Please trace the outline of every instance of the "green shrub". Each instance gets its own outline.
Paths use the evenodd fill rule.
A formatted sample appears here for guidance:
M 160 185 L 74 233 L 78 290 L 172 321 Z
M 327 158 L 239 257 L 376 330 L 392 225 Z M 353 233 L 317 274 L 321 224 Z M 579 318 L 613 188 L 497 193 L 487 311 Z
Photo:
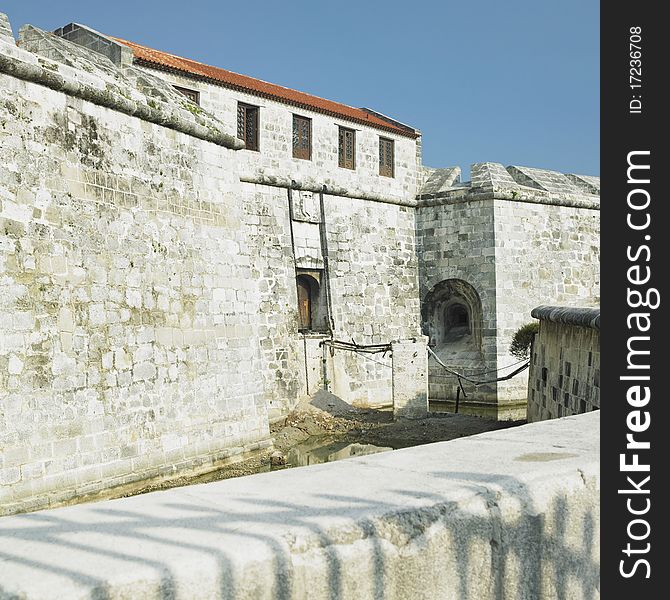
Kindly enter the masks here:
M 509 349 L 510 353 L 521 360 L 527 360 L 530 356 L 530 348 L 535 335 L 539 330 L 539 322 L 535 321 L 535 322 L 528 323 L 519 328 L 515 333 Z

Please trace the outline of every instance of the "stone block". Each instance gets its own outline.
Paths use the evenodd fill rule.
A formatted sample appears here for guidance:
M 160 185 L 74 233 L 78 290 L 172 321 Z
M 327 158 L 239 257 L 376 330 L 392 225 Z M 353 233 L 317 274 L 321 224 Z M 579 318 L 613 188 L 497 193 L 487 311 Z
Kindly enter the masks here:
M 418 338 L 411 340 L 401 340 L 392 343 L 392 388 L 394 417 L 413 419 L 426 417 L 428 410 L 428 356 L 426 347 L 428 338 L 423 335 Z

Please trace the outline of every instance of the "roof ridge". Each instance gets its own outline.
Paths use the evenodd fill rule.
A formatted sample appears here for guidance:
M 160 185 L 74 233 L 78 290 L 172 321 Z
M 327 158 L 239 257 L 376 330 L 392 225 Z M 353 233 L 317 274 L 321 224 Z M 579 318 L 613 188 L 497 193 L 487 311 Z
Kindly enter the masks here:
M 114 36 L 106 36 L 116 41 L 120 42 L 130 47 L 136 46 L 152 52 L 157 52 L 163 54 L 168 55 L 177 59 L 195 63 L 200 65 L 219 70 L 226 71 L 230 73 L 244 77 L 250 77 L 238 72 L 213 65 L 200 61 L 186 57 L 183 57 L 170 52 L 155 49 L 145 45 L 118 37 Z M 258 78 L 253 78 L 268 84 L 276 85 Z
M 409 126 L 402 127 L 376 116 L 375 111 L 351 106 L 339 101 L 329 100 L 316 95 L 291 88 L 185 57 L 155 49 L 138 43 L 113 36 L 107 36 L 116 41 L 127 46 L 133 51 L 134 59 L 164 68 L 176 70 L 187 75 L 204 78 L 222 85 L 244 90 L 252 94 L 271 98 L 288 104 L 306 107 L 314 111 L 338 116 L 346 120 L 352 121 L 408 137 L 419 137 L 419 133 Z
M 193 63 L 233 74 L 238 76 L 255 80 L 272 86 L 281 88 L 291 92 L 295 92 L 316 98 L 316 99 L 325 100 L 356 110 L 366 111 L 360 107 L 355 107 L 340 101 L 332 100 L 327 99 L 312 93 L 299 90 L 280 84 L 244 74 L 233 70 L 221 67 L 186 57 L 184 57 L 168 52 L 154 49 L 148 46 L 113 36 L 108 36 L 110 38 L 128 45 L 129 47 L 138 46 L 149 51 L 158 52 L 162 54 L 166 54 L 177 59 Z M 386 118 L 392 119 L 391 116 Z

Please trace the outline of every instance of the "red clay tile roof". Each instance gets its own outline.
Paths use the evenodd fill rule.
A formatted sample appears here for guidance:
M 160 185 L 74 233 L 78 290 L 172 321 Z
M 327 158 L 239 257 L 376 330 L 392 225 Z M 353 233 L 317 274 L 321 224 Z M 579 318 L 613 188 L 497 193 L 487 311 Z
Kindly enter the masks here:
M 132 49 L 135 61 L 146 66 L 163 70 L 175 71 L 187 76 L 203 79 L 209 82 L 310 110 L 331 115 L 415 139 L 418 135 L 412 128 L 394 124 L 364 110 L 352 107 L 253 78 L 153 49 L 119 38 L 112 38 Z

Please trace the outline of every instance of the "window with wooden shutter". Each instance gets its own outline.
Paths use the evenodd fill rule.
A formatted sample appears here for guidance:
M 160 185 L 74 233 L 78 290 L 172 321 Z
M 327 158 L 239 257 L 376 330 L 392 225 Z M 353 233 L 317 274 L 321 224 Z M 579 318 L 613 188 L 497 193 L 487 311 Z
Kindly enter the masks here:
M 311 160 L 311 119 L 303 117 L 297 115 L 293 115 L 293 157 L 307 160 Z
M 380 138 L 379 143 L 379 174 L 388 177 L 394 177 L 394 141 L 386 138 Z
M 243 140 L 248 150 L 258 151 L 259 147 L 258 139 L 259 135 L 259 111 L 258 107 L 240 103 L 238 103 L 237 126 L 238 124 L 238 138 Z
M 312 286 L 307 276 L 298 276 L 297 281 L 299 324 L 299 330 L 310 330 L 312 327 L 312 311 L 313 297 Z
M 340 167 L 351 169 L 355 169 L 355 131 L 350 129 L 339 127 L 338 158 L 338 163 Z
M 322 284 L 323 278 L 323 270 L 309 270 L 297 269 L 296 276 L 298 307 L 298 330 L 304 332 L 311 332 L 324 331 L 328 330 L 329 322 L 327 311 L 327 302 L 324 295 L 325 289 Z
M 199 97 L 200 99 L 200 95 L 198 91 L 178 86 L 173 86 L 175 90 L 179 92 L 183 95 L 189 100 L 196 105 L 200 104 Z

